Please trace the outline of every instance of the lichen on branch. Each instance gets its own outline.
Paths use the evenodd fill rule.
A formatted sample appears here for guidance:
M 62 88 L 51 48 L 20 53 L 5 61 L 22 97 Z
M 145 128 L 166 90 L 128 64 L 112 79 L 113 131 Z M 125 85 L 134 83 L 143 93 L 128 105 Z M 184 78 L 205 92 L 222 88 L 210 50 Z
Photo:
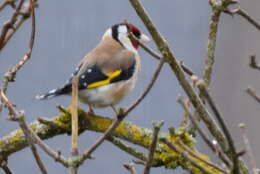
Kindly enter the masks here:
M 71 134 L 71 120 L 70 109 L 66 109 L 64 112 L 53 118 L 44 124 L 36 121 L 30 124 L 31 129 L 43 140 L 48 139 L 61 134 Z M 140 127 L 127 121 L 123 121 L 117 128 L 112 135 L 120 139 L 145 148 L 148 149 L 150 144 L 152 140 L 153 131 L 150 129 Z M 180 166 L 195 173 L 200 173 L 202 172 L 188 161 L 182 158 L 181 155 L 168 148 L 165 144 L 159 142 L 156 148 L 153 164 L 155 166 L 163 166 L 167 168 L 175 168 Z M 79 110 L 79 134 L 87 130 L 99 132 L 105 132 L 108 127 L 112 124 L 113 120 L 109 118 L 89 114 L 80 109 Z M 0 155 L 4 156 L 8 156 L 27 147 L 28 145 L 26 140 L 21 130 L 19 129 L 11 132 L 5 136 L 0 139 Z M 184 149 L 177 144 L 175 139 L 180 139 L 199 156 L 206 160 L 209 160 L 207 156 L 198 152 L 197 153 L 193 139 L 184 129 L 180 129 L 174 132 L 176 133 L 166 134 L 160 134 L 158 138 L 167 138 L 167 140 L 175 144 L 181 149 Z M 192 157 L 199 165 L 203 166 L 213 173 L 221 173 L 197 158 Z

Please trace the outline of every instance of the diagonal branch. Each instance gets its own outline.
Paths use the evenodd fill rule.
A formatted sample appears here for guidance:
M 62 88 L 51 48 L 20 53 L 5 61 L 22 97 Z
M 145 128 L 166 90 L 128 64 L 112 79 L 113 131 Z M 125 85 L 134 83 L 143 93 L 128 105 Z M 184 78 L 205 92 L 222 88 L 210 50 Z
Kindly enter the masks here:
M 131 4 L 136 11 L 138 15 L 143 22 L 153 38 L 155 42 L 157 47 L 163 56 L 166 62 L 168 63 L 172 70 L 175 74 L 181 86 L 184 90 L 190 99 L 194 107 L 197 111 L 204 122 L 212 134 L 220 143 L 221 147 L 226 148 L 227 143 L 223 134 L 220 130 L 215 122 L 210 116 L 209 112 L 206 109 L 200 98 L 198 96 L 186 78 L 184 73 L 179 63 L 174 55 L 165 39 L 163 38 L 155 26 L 140 2 L 140 0 L 129 0 Z
M 245 10 L 240 7 L 237 7 L 239 8 L 233 10 L 229 10 L 225 11 L 227 13 L 232 15 L 236 14 L 242 17 L 246 20 L 258 30 L 260 31 L 260 24 L 249 15 Z
M 218 166 L 209 161 L 206 160 L 202 158 L 195 153 L 180 140 L 177 140 L 177 144 L 178 142 L 184 150 L 189 154 L 194 157 L 204 162 L 205 163 L 206 163 L 210 166 L 211 166 L 217 170 L 218 170 L 223 173 L 226 174 L 227 174 L 229 173 Z
M 147 161 L 147 159 L 145 155 L 146 154 L 142 154 L 144 153 L 138 151 L 132 147 L 131 147 L 128 145 L 119 140 L 119 139 L 112 136 L 111 136 L 107 138 L 108 141 L 112 143 L 112 144 L 116 146 L 122 150 L 138 159 L 142 160 L 143 161 Z
M 181 150 L 176 146 L 172 143 L 167 140 L 168 139 L 163 138 L 161 139 L 160 140 L 160 141 L 166 144 L 169 148 L 173 150 L 179 154 L 185 159 L 187 160 L 195 166 L 203 172 L 201 173 L 208 174 L 212 174 L 212 173 L 202 166 L 194 161 L 193 159 L 188 156 L 187 152 L 185 152 Z
M 182 97 L 178 97 L 177 101 L 180 103 L 184 110 L 187 114 L 187 115 L 198 132 L 204 141 L 211 150 L 220 157 L 220 159 L 227 165 L 225 166 L 231 167 L 231 163 L 229 159 L 224 152 L 220 149 L 219 150 L 215 148 L 214 144 L 212 143 L 206 135 L 201 129 L 198 124 L 197 121 L 191 114 L 184 102 L 181 98 Z
M 255 93 L 257 92 L 253 89 L 249 87 L 246 89 L 246 91 L 254 100 L 255 98 L 255 102 L 256 100 L 259 104 L 260 102 L 260 96 Z
M 208 103 L 214 114 L 220 126 L 223 131 L 229 145 L 229 149 L 228 154 L 231 158 L 233 162 L 233 166 L 234 174 L 238 173 L 239 174 L 240 172 L 239 165 L 239 161 L 237 155 L 236 148 L 232 137 L 229 131 L 223 118 L 217 108 L 215 103 L 214 102 L 207 89 L 206 84 L 206 83 L 202 80 L 197 83 L 199 89 L 201 93 L 204 97 Z

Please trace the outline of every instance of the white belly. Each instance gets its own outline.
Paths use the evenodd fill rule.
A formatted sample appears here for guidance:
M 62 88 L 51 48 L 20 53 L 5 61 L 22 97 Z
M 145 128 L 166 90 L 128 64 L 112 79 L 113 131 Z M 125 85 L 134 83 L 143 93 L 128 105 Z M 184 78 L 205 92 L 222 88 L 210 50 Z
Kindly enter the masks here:
M 121 101 L 129 92 L 134 86 L 135 84 L 136 79 L 131 79 L 126 81 L 113 83 L 108 85 L 101 86 L 96 88 L 88 89 L 83 90 L 79 91 L 79 97 L 80 101 L 89 105 L 93 107 L 105 107 L 113 105 L 115 105 Z

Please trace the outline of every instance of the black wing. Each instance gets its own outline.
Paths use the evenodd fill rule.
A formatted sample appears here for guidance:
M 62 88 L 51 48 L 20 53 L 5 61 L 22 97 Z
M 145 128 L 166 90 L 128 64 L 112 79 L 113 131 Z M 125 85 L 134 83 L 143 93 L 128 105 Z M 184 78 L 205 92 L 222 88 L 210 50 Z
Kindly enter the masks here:
M 115 71 L 108 74 L 105 74 L 95 65 L 86 69 L 83 73 L 79 75 L 79 82 L 78 86 L 79 90 L 93 88 L 105 85 L 112 83 L 120 82 L 121 81 L 130 79 L 132 77 L 135 70 L 135 63 L 133 63 L 133 65 L 126 69 L 120 69 Z M 73 73 L 71 77 L 67 82 L 65 85 L 60 88 L 59 88 L 52 90 L 45 94 L 36 96 L 37 99 L 44 99 L 64 94 L 70 94 L 72 90 L 72 80 L 73 76 L 78 75 L 79 69 L 81 68 L 81 64 Z

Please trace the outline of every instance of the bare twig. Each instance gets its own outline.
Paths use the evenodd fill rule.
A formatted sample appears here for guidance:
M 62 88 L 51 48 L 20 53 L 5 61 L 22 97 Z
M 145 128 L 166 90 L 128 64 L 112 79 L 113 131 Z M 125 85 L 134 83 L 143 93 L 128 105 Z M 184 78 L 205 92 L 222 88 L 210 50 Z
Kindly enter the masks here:
M 128 163 L 130 164 L 124 164 L 123 166 L 132 174 L 137 174 L 136 169 L 135 171 L 134 164 L 132 163 Z
M 68 162 L 61 154 L 57 152 L 52 149 L 46 144 L 30 129 L 26 123 L 24 119 L 23 113 L 18 112 L 12 103 L 11 103 L 3 92 L 4 91 L 0 90 L 0 98 L 2 103 L 8 108 L 9 112 L 10 119 L 14 121 L 18 121 L 20 126 L 24 133 L 27 139 L 28 138 L 32 138 L 32 141 L 39 145 L 47 154 L 57 161 L 61 163 L 65 166 L 68 167 Z
M 0 164 L 0 168 L 2 168 L 5 173 L 6 174 L 13 174 L 13 173 L 9 167 L 8 168 L 7 162 L 7 158 L 6 158 L 2 156 L 1 155 Z
M 71 157 L 73 158 L 78 156 L 78 76 L 74 76 L 72 80 L 72 97 L 71 108 L 72 120 L 71 127 L 72 125 L 71 146 Z M 72 166 L 69 167 L 70 174 L 77 174 L 77 166 L 72 165 Z
M 164 123 L 163 121 L 159 121 L 161 122 L 157 122 L 153 123 L 154 130 L 153 134 L 153 138 L 151 142 L 149 147 L 149 151 L 148 160 L 146 162 L 145 169 L 144 167 L 144 172 L 142 173 L 147 174 L 151 173 L 150 172 L 150 169 L 152 165 L 154 153 L 156 149 L 157 142 L 158 136 L 160 129 Z
M 4 24 L 4 25 L 1 31 L 0 36 L 0 51 L 3 47 L 3 45 L 6 35 L 10 29 L 12 29 L 13 26 L 16 21 L 22 7 L 25 1 L 26 0 L 20 0 L 20 1 L 15 11 L 12 15 L 10 20 Z
M 153 50 L 141 42 L 134 36 L 132 32 L 129 32 L 129 36 L 131 40 L 132 39 L 138 43 L 145 51 L 153 57 L 157 59 L 158 60 L 159 60 L 163 57 L 157 53 Z M 126 21 L 125 20 L 126 25 L 128 25 L 130 24 Z
M 8 166 L 2 166 L 2 168 L 5 173 L 6 174 L 13 174 L 13 173 Z
M 249 57 L 250 61 L 249 66 L 254 69 L 260 70 L 260 66 L 257 62 L 256 59 L 256 55 L 250 55 Z
M 186 152 L 187 152 L 192 156 L 200 160 L 210 166 L 221 172 L 225 174 L 227 174 L 229 173 L 218 166 L 211 162 L 202 158 L 199 156 L 194 152 L 186 145 L 181 141 L 182 140 L 177 139 L 177 143 L 179 143 Z
M 216 10 L 213 5 L 212 8 L 209 27 L 208 39 L 207 50 L 207 55 L 205 61 L 205 66 L 203 76 L 203 78 L 207 86 L 209 86 L 211 79 L 213 68 L 213 67 L 215 60 L 215 56 L 216 44 L 217 34 L 219 22 L 220 17 L 221 13 L 221 10 Z
M 161 58 L 160 62 L 157 67 L 156 71 L 154 73 L 152 78 L 150 82 L 147 86 L 144 91 L 134 103 L 129 107 L 128 108 L 128 109 L 123 113 L 127 115 L 129 113 L 138 105 L 139 105 L 144 98 L 145 98 L 152 88 L 159 75 L 164 64 L 164 60 L 162 59 Z
M 98 147 L 103 143 L 105 139 L 111 135 L 111 134 L 121 122 L 125 117 L 123 110 L 120 110 L 118 116 L 117 114 L 117 118 L 114 121 L 105 132 L 102 136 L 98 138 L 96 142 L 89 148 L 84 151 L 82 155 L 79 155 L 78 160 L 77 165 L 81 165 L 86 159 L 90 157 L 90 156 L 97 148 Z
M 60 128 L 60 126 L 55 123 L 50 119 L 48 118 L 40 117 L 36 119 L 41 123 L 45 125 L 47 125 L 53 128 Z
M 35 19 L 34 0 L 30 0 L 30 4 L 28 10 L 28 12 L 31 12 L 32 16 L 31 37 L 30 35 L 29 47 L 27 52 L 23 58 L 20 62 L 10 69 L 5 73 L 1 88 L 4 93 L 6 93 L 8 85 L 9 82 L 13 82 L 15 79 L 17 71 L 30 59 L 33 49 L 35 38 L 36 24 Z M 20 6 L 22 6 L 24 2 L 21 0 L 13 16 L 14 18 L 18 18 L 17 17 L 15 14 L 19 12 L 21 8 Z M 4 27 L 1 35 L 4 35 L 3 37 L 5 37 L 6 34 L 4 34 L 5 30 Z M 2 105 L 0 102 L 0 112 L 2 109 Z M 1 36 L 0 37 L 0 51 L 1 49 Z M 11 18 L 14 20 L 17 20 L 15 19 Z M 9 22 L 12 23 L 12 22 L 13 21 Z M 7 28 L 6 30 L 8 30 Z
M 43 163 L 34 144 L 33 143 L 29 129 L 25 122 L 24 117 L 24 113 L 22 112 L 18 112 L 14 106 L 8 99 L 2 91 L 1 89 L 0 91 L 0 98 L 3 104 L 4 103 L 6 105 L 9 111 L 10 119 L 14 121 L 18 121 L 19 125 L 23 131 L 23 132 L 28 143 L 35 158 L 37 164 L 42 173 L 43 174 L 47 174 L 47 172 L 46 168 L 45 168 Z
M 245 19 L 256 28 L 256 29 L 260 31 L 260 24 L 249 15 L 245 10 L 240 7 L 237 7 L 239 8 L 233 10 L 229 10 L 225 11 L 227 13 L 232 15 L 237 14 L 239 15 Z
M 246 90 L 247 93 L 259 103 L 260 103 L 260 96 L 257 95 L 255 90 L 250 87 L 249 86 Z
M 202 171 L 203 173 L 208 174 L 212 174 L 212 173 L 202 166 L 200 165 L 195 161 L 191 158 L 189 156 L 186 151 L 181 150 L 174 145 L 174 144 L 170 142 L 165 138 L 161 138 L 160 141 L 166 144 L 169 148 L 173 150 L 179 154 L 184 158 L 187 160 L 193 165 Z
M 244 146 L 245 144 L 246 151 L 249 157 L 249 164 L 253 174 L 259 174 L 258 170 L 256 166 L 256 164 L 255 157 L 254 157 L 252 149 L 250 143 L 249 138 L 248 140 L 246 125 L 242 123 L 240 124 L 239 125 L 239 126 L 241 129 L 242 136 L 244 141 Z
M 233 168 L 234 174 L 239 173 L 240 173 L 239 162 L 236 154 L 237 154 L 233 139 L 229 131 L 223 118 L 217 108 L 215 103 L 207 90 L 206 83 L 202 80 L 197 83 L 199 89 L 201 93 L 205 98 L 213 112 L 219 124 L 223 131 L 227 141 L 229 145 L 229 149 L 228 154 L 231 158 L 233 162 Z
M 17 19 L 16 23 L 13 24 L 12 29 L 13 30 L 9 30 L 5 37 L 5 38 L 1 47 L 0 46 L 0 50 L 4 48 L 8 42 L 18 30 L 30 16 L 30 7 L 28 7 L 26 11 L 22 13 L 21 12 L 22 17 Z
M 8 5 L 9 5 L 13 8 L 15 8 L 15 1 L 17 0 L 5 0 L 1 2 L 0 3 L 0 12 Z
M 145 45 L 141 42 L 130 32 L 129 34 L 130 38 L 135 40 L 145 51 L 153 57 L 157 59 L 157 60 L 161 60 L 162 58 L 162 56 L 161 56 L 153 50 L 147 46 Z M 192 70 L 188 67 L 181 61 L 180 60 L 180 65 L 184 71 L 186 73 L 191 76 L 194 74 Z M 125 22 L 127 24 L 128 24 L 126 20 Z
M 180 61 L 180 65 L 185 73 L 186 73 L 190 76 L 194 75 L 194 72 L 188 67 L 182 62 L 184 61 Z
M 237 14 L 238 14 L 248 21 L 250 23 L 257 29 L 260 31 L 260 24 L 254 20 L 251 16 L 249 16 L 245 10 L 240 8 L 239 8 L 237 12 Z
M 20 62 L 10 69 L 8 70 L 4 76 L 3 85 L 2 84 L 2 89 L 4 93 L 6 92 L 7 88 L 9 82 L 13 82 L 15 79 L 17 71 L 30 59 L 33 49 L 35 38 L 35 32 L 36 28 L 35 21 L 34 1 L 32 0 L 30 0 L 30 6 L 32 17 L 31 35 L 30 37 L 29 46 L 28 50 Z
M 106 139 L 116 146 L 122 150 L 135 157 L 143 161 L 147 161 L 147 157 L 141 152 L 140 152 L 133 148 L 127 145 L 118 139 L 111 136 Z
M 33 154 L 37 164 L 42 174 L 47 174 L 47 171 L 43 163 L 37 150 L 37 149 L 33 143 L 31 145 L 31 150 Z
M 150 82 L 147 87 L 142 94 L 133 104 L 128 107 L 125 111 L 122 109 L 119 110 L 116 120 L 112 123 L 102 136 L 99 138 L 98 139 L 94 145 L 93 145 L 88 149 L 84 151 L 82 155 L 79 156 L 77 161 L 78 165 L 79 165 L 84 162 L 84 160 L 88 158 L 96 149 L 98 146 L 102 144 L 105 139 L 111 135 L 111 134 L 117 127 L 126 116 L 142 101 L 149 92 L 150 91 L 159 75 L 164 63 L 164 61 L 162 58 Z
M 31 131 L 29 127 L 27 125 L 24 118 L 24 113 L 19 111 L 20 115 L 15 115 L 13 116 L 14 120 L 14 121 L 18 121 L 19 124 L 21 128 L 22 129 L 26 139 L 30 147 L 35 159 L 38 166 L 42 174 L 47 174 L 47 171 L 43 163 L 37 150 L 35 145 L 34 144 L 33 139 L 31 135 Z
M 145 166 L 146 164 L 146 162 L 141 160 L 132 160 L 133 163 L 138 165 L 142 165 Z
M 182 98 L 180 97 L 178 97 L 177 101 L 181 104 L 184 110 L 187 114 L 187 115 L 198 132 L 204 141 L 213 152 L 217 154 L 217 156 L 219 156 L 222 161 L 229 167 L 231 167 L 231 163 L 227 156 L 226 155 L 222 150 L 223 149 L 219 149 L 215 148 L 215 146 L 204 133 L 199 126 L 196 120 L 191 114 L 189 111 L 189 110 L 185 104 Z

